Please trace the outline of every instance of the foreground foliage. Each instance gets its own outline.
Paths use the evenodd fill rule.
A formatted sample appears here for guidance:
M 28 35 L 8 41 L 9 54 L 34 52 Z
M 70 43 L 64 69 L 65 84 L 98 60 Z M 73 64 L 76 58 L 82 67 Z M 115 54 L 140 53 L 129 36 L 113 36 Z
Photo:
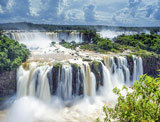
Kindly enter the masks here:
M 17 42 L 2 35 L 0 35 L 0 72 L 7 71 L 9 71 L 18 67 L 23 62 L 26 60 L 29 54 L 29 50 L 27 49 L 26 48 L 24 45 L 20 44 Z
M 109 108 L 108 106 L 104 106 L 103 109 L 104 112 L 106 116 L 104 119 L 104 122 L 109 122 L 113 121 L 122 122 L 160 122 L 160 74 L 158 78 L 153 78 L 149 76 L 145 75 L 143 75 L 142 77 L 141 75 L 140 81 L 135 81 L 134 85 L 130 88 L 134 91 L 130 92 L 132 91 L 129 92 L 129 89 L 124 86 L 123 89 L 121 90 L 117 88 L 115 88 L 114 87 L 113 92 L 118 95 L 118 99 L 117 103 L 114 108 Z M 121 94 L 122 90 L 126 90 L 125 91 L 127 92 L 126 96 L 124 96 Z M 100 122 L 99 118 L 98 120 L 97 118 L 97 122 Z

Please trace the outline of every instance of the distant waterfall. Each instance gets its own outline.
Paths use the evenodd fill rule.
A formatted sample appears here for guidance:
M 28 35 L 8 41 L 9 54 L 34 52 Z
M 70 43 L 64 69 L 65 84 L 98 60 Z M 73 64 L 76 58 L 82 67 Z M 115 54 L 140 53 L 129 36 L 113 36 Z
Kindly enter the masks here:
M 143 74 L 143 67 L 142 58 L 134 56 L 132 57 L 133 59 L 133 66 L 132 68 L 128 65 L 128 61 L 126 56 L 120 56 L 114 57 L 104 56 L 103 61 L 101 60 L 97 60 L 96 63 L 92 62 L 88 62 L 82 61 L 81 63 L 77 64 L 64 63 L 60 65 L 51 66 L 51 65 L 35 63 L 25 63 L 21 66 L 19 68 L 17 72 L 17 95 L 18 97 L 27 96 L 33 96 L 37 97 L 42 100 L 48 102 L 50 101 L 52 96 L 54 95 L 60 98 L 65 101 L 67 100 L 71 100 L 78 96 L 82 96 L 84 97 L 88 96 L 94 99 L 96 95 L 97 91 L 99 91 L 107 93 L 111 93 L 113 88 L 116 86 L 121 86 L 125 84 L 127 85 L 131 85 L 133 80 L 138 80 L 139 76 Z M 133 71 L 129 71 L 131 70 L 129 69 L 133 69 Z
M 78 43 L 83 41 L 83 34 L 79 32 L 74 31 L 72 32 L 64 32 L 58 31 L 60 32 L 19 32 L 21 33 L 15 32 L 11 33 L 11 38 L 12 38 L 17 41 L 22 41 L 24 42 L 33 41 L 37 40 L 35 41 L 44 40 L 49 40 L 57 42 L 61 42 L 59 41 L 64 40 L 67 42 L 71 42 L 74 41 Z

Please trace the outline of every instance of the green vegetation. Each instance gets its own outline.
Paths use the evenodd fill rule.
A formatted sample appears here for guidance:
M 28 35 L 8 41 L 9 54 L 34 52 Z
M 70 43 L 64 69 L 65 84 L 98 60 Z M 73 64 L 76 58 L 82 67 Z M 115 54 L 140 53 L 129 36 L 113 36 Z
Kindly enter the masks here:
M 75 63 L 73 64 L 70 65 L 75 69 L 78 69 L 79 65 L 78 67 L 78 64 Z
M 101 73 L 99 71 L 100 62 L 95 60 L 91 63 L 91 65 L 93 69 L 93 71 L 96 75 L 96 76 L 100 78 L 101 77 Z
M 9 71 L 13 69 L 15 69 L 19 66 L 20 66 L 22 62 L 26 61 L 26 58 L 27 60 L 29 54 L 29 50 L 27 49 L 26 49 L 25 45 L 20 44 L 17 42 L 2 35 L 0 35 L 0 72 L 5 71 Z
M 80 43 L 78 43 L 78 44 L 73 41 L 71 43 L 67 42 L 64 41 L 66 40 L 63 40 L 59 43 L 63 46 L 67 48 L 75 49 L 77 49 L 75 48 L 79 46 L 81 49 L 93 51 L 104 53 L 108 52 L 106 51 L 118 52 L 119 48 L 120 50 L 119 46 L 120 47 L 118 43 L 112 43 L 112 41 L 108 39 L 99 38 L 101 37 L 97 34 L 96 35 L 96 31 L 90 30 L 84 30 L 82 31 L 78 31 L 82 33 L 83 33 L 83 38 L 84 42 Z
M 160 36 L 155 34 L 148 34 L 140 33 L 142 34 L 130 35 L 122 35 L 117 38 L 115 42 L 121 44 L 121 45 L 125 45 L 135 47 L 136 50 L 142 49 L 143 50 L 152 51 L 158 54 L 160 54 Z
M 77 46 L 78 48 L 79 44 L 76 44 L 74 41 L 70 42 L 66 42 L 65 40 L 63 40 L 58 44 L 60 44 L 66 48 L 70 48 L 75 50 Z
M 131 54 L 137 55 L 140 56 L 157 56 L 157 54 L 160 54 L 160 35 L 153 34 L 144 34 L 144 33 L 133 35 L 121 35 L 114 39 L 115 42 L 112 42 L 112 41 L 108 39 L 104 39 L 99 36 L 95 31 L 91 30 L 83 30 L 85 31 L 80 31 L 84 36 L 83 38 L 84 42 L 80 44 L 72 43 L 68 43 L 64 41 L 61 43 L 64 47 L 74 49 L 79 46 L 80 46 L 81 49 L 93 51 L 102 53 L 106 53 L 109 51 L 117 53 L 118 52 L 123 52 L 123 51 L 128 49 L 132 51 Z
M 57 63 L 52 67 L 55 68 L 60 68 L 61 69 L 62 68 L 62 64 L 61 63 Z
M 96 71 L 98 72 L 98 69 L 100 62 L 99 62 L 95 60 L 92 62 L 92 64 L 93 66 Z
M 142 77 L 141 75 L 140 81 L 135 81 L 134 86 L 129 88 L 133 90 L 131 91 L 126 87 L 124 86 L 121 90 L 117 88 L 114 88 L 113 91 L 117 96 L 118 94 L 117 104 L 112 108 L 107 107 L 109 106 L 105 106 L 104 105 L 103 110 L 105 114 L 104 122 L 109 122 L 113 121 L 122 122 L 159 122 L 160 120 L 160 74 L 158 78 L 153 78 L 149 76 L 145 75 L 143 75 Z M 123 90 L 126 91 L 126 95 L 124 96 L 121 94 Z M 97 122 L 100 122 L 100 119 L 97 119 Z
M 92 60 L 88 58 L 83 58 L 83 61 L 91 62 Z

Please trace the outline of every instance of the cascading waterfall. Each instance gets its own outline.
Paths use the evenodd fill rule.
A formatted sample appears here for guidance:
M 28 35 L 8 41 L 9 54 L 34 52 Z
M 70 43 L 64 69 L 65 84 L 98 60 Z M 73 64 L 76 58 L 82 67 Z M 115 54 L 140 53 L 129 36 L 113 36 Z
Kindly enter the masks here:
M 95 76 L 93 72 L 91 72 L 91 93 L 90 95 L 93 99 L 96 95 L 96 80 Z
M 49 81 L 47 77 L 47 74 L 51 67 L 47 65 L 39 67 L 37 67 L 38 65 L 34 63 L 31 63 L 27 70 L 22 67 L 24 66 L 20 66 L 19 70 L 18 68 L 17 79 L 17 95 L 18 97 L 27 96 L 35 96 L 39 98 L 44 101 L 49 102 L 50 102 L 51 97 L 50 90 Z
M 42 100 L 48 102 L 50 102 L 51 96 L 50 90 L 49 81 L 47 77 L 47 74 L 50 69 L 49 66 L 44 66 L 39 68 L 40 71 L 38 79 L 38 84 L 37 88 L 38 86 L 37 92 L 37 96 Z
M 59 70 L 58 78 L 58 82 L 57 95 L 60 97 L 62 97 L 62 99 L 67 100 L 67 99 L 71 99 L 72 97 L 72 69 L 70 65 L 63 65 L 61 71 Z
M 101 80 L 99 85 L 104 88 L 105 92 L 111 92 L 114 87 L 117 86 L 122 86 L 123 84 L 130 85 L 132 84 L 131 79 L 132 76 L 133 80 L 138 80 L 139 76 L 143 74 L 143 69 L 142 58 L 134 56 L 133 57 L 133 74 L 130 73 L 129 68 L 129 67 L 126 56 L 124 56 L 110 57 L 106 56 L 102 59 L 104 59 L 104 65 L 101 61 L 97 61 L 100 63 L 98 64 L 102 66 L 102 69 L 96 69 L 99 71 L 96 71 L 103 74 L 101 75 L 97 75 L 92 71 L 90 63 L 86 62 L 82 62 L 82 64 L 78 64 L 74 65 L 70 64 L 61 64 L 63 65 L 58 68 L 56 75 L 50 71 L 55 70 L 54 66 L 45 65 L 45 64 L 41 65 L 36 63 L 31 63 L 27 65 L 26 64 L 21 66 L 18 70 L 17 77 L 17 95 L 18 97 L 25 96 L 33 96 L 37 97 L 46 102 L 48 102 L 51 100 L 51 96 L 54 95 L 58 96 L 60 98 L 65 101 L 74 99 L 76 97 L 81 95 L 85 97 L 85 96 L 89 96 L 93 99 L 96 95 L 97 90 L 101 89 L 102 88 L 96 89 L 97 85 L 97 79 Z M 58 77 L 57 78 L 53 80 L 54 76 Z
M 112 82 L 113 81 L 124 83 L 129 82 L 130 73 L 128 68 L 127 59 L 125 57 L 121 57 L 122 56 L 118 57 L 110 57 L 109 62 L 110 66 L 109 70 L 110 69 L 112 77 L 111 75 Z
M 11 38 L 13 38 L 13 39 L 18 41 L 23 42 L 26 44 L 30 42 L 31 41 L 37 42 L 38 39 L 38 41 L 43 40 L 45 40 L 44 42 L 46 42 L 46 40 L 50 40 L 54 40 L 56 42 L 60 42 L 61 40 L 65 40 L 66 42 L 70 42 L 74 41 L 78 43 L 83 41 L 83 34 L 79 32 L 74 31 L 72 32 L 63 32 L 59 31 L 61 32 L 22 32 L 18 33 L 20 32 L 15 32 L 11 33 Z
M 140 75 L 143 75 L 143 62 L 141 57 L 137 57 L 133 55 L 133 64 L 134 62 L 133 71 L 133 81 L 138 80 L 139 80 Z
M 143 67 L 142 58 L 134 56 L 130 59 L 131 63 L 126 56 L 115 56 L 117 57 L 109 56 L 104 56 L 103 59 L 96 59 L 92 61 L 79 61 L 75 60 L 74 63 L 69 61 L 65 61 L 57 63 L 53 62 L 47 63 L 34 62 L 26 63 L 22 64 L 17 71 L 17 97 L 20 98 L 16 100 L 11 111 L 12 116 L 9 115 L 9 122 L 21 122 L 52 121 L 50 122 L 57 121 L 67 122 L 70 121 L 82 121 L 93 122 L 99 116 L 101 109 L 104 104 L 110 105 L 114 104 L 116 98 L 112 91 L 113 87 L 117 87 L 121 88 L 125 84 L 129 86 L 133 83 L 133 79 L 139 79 L 138 76 L 143 73 Z M 133 63 L 133 66 L 129 65 Z M 21 117 L 18 116 L 21 115 Z
M 111 78 L 110 73 L 106 66 L 105 67 L 102 63 L 103 74 L 104 88 L 108 91 L 106 92 L 110 91 L 109 92 L 112 90 L 113 86 L 112 81 L 111 83 Z

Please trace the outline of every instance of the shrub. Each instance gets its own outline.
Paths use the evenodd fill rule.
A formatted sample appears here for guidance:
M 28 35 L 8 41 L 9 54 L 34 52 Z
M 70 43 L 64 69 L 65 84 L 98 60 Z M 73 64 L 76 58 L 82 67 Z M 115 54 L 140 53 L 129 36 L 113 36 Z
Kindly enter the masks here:
M 102 49 L 107 50 L 111 50 L 113 47 L 113 43 L 108 39 L 100 39 L 98 42 L 98 46 Z
M 134 91 L 130 92 L 129 92 L 127 87 L 124 86 L 122 90 L 124 90 L 128 93 L 124 96 L 122 95 L 120 89 L 116 88 L 113 89 L 113 92 L 118 95 L 118 99 L 117 103 L 114 108 L 109 108 L 108 106 L 104 106 L 103 109 L 104 112 L 106 116 L 104 119 L 105 122 L 111 122 L 111 120 L 113 120 L 119 122 L 160 122 L 160 76 L 157 78 L 153 78 L 149 76 L 145 75 L 143 75 L 142 77 L 141 75 L 140 81 L 135 81 L 134 85 L 130 88 Z M 97 122 L 101 121 L 98 119 L 97 119 Z

